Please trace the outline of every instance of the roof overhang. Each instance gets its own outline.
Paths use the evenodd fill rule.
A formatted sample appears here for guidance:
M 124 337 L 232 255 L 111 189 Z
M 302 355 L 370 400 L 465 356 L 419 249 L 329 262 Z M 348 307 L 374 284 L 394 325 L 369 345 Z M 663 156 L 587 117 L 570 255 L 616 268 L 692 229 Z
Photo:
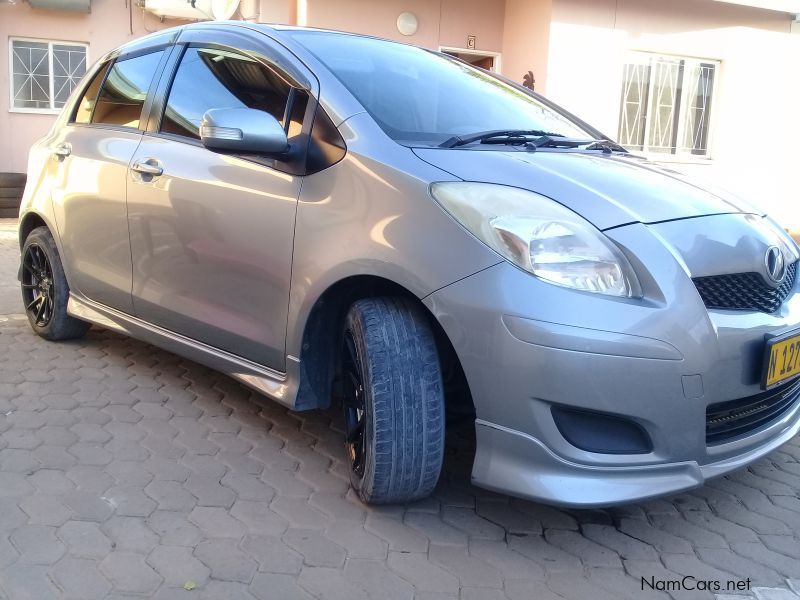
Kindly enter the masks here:
M 715 0 L 715 1 L 769 10 L 787 13 L 796 15 L 800 15 L 800 0 Z
M 53 10 L 76 12 L 82 12 L 86 13 L 90 12 L 91 0 L 28 0 L 31 6 L 36 9 Z

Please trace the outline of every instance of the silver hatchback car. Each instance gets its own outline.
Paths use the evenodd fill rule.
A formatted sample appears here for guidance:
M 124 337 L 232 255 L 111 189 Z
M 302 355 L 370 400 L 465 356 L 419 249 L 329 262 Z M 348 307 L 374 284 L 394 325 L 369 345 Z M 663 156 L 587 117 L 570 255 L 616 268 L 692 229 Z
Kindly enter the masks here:
M 32 148 L 20 224 L 22 294 L 32 328 L 51 341 L 81 336 L 92 323 L 132 335 L 220 370 L 295 411 L 342 404 L 352 485 L 366 503 L 400 502 L 424 497 L 435 488 L 442 465 L 448 414 L 474 422 L 476 448 L 472 476 L 475 485 L 545 502 L 573 506 L 604 506 L 678 492 L 752 462 L 795 436 L 800 428 L 800 300 L 797 281 L 798 246 L 763 213 L 724 193 L 706 189 L 628 152 L 591 127 L 526 88 L 441 54 L 363 35 L 238 23 L 194 24 L 144 37 L 101 58 L 72 96 L 49 134 Z

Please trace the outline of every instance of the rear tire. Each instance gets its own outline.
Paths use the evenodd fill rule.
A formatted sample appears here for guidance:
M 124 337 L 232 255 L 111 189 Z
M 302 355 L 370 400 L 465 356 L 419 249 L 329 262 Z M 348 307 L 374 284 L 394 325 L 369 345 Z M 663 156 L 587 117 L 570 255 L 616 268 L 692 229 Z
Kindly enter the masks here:
M 365 298 L 354 303 L 347 314 L 343 337 L 340 373 L 351 484 L 365 503 L 380 504 L 412 501 L 426 497 L 433 491 L 440 475 L 444 450 L 445 417 L 443 384 L 435 340 L 426 316 L 418 305 L 402 297 Z
M 39 227 L 32 230 L 26 239 L 22 252 L 22 268 L 21 279 L 22 293 L 26 314 L 34 332 L 46 339 L 54 341 L 79 338 L 85 335 L 91 325 L 67 314 L 67 304 L 69 297 L 69 289 L 54 238 L 47 227 Z

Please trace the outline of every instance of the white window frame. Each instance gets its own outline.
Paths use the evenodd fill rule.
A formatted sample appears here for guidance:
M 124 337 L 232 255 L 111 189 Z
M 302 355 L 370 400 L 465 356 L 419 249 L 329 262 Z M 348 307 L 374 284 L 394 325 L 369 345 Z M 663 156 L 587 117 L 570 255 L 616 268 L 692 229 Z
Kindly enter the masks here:
M 8 112 L 15 113 L 45 114 L 56 115 L 60 113 L 62 109 L 54 106 L 55 99 L 54 94 L 53 59 L 53 45 L 64 45 L 79 46 L 84 48 L 86 53 L 86 72 L 89 72 L 91 65 L 89 55 L 89 43 L 64 40 L 54 40 L 37 38 L 21 37 L 10 37 L 8 43 L 8 65 L 9 107 Z M 22 108 L 14 106 L 14 100 L 15 92 L 13 82 L 13 42 L 27 42 L 46 43 L 48 46 L 48 68 L 49 72 L 48 83 L 49 88 L 48 92 L 50 100 L 50 108 Z
M 656 162 L 710 163 L 713 159 L 713 141 L 716 124 L 716 114 L 719 103 L 718 93 L 723 63 L 720 59 L 646 50 L 630 50 L 623 65 L 634 64 L 646 64 L 650 58 L 659 58 L 669 60 L 683 60 L 686 66 L 692 66 L 702 63 L 713 63 L 715 67 L 713 83 L 711 90 L 711 105 L 708 117 L 710 124 L 707 134 L 706 153 L 702 155 L 694 154 L 690 152 L 678 150 L 674 153 L 654 151 L 650 149 L 650 133 L 649 122 L 644 125 L 643 150 L 634 149 L 630 151 L 642 154 Z M 683 140 L 686 132 L 686 120 L 684 111 L 679 106 L 676 139 Z M 652 91 L 653 82 L 648 83 L 647 115 L 650 119 L 654 113 L 654 107 L 656 100 Z M 620 98 L 620 102 L 624 102 L 624 98 Z

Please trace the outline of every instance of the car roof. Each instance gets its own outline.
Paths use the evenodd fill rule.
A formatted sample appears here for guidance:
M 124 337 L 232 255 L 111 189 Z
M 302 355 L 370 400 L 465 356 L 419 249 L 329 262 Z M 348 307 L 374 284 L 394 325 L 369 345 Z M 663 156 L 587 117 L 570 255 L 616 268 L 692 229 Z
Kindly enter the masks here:
M 170 44 L 174 42 L 183 30 L 194 30 L 209 27 L 227 27 L 255 31 L 260 31 L 278 39 L 285 39 L 285 33 L 298 32 L 311 32 L 336 36 L 358 37 L 378 40 L 400 44 L 404 44 L 404 42 L 357 33 L 330 29 L 270 23 L 253 23 L 245 21 L 229 20 L 227 21 L 209 21 L 186 24 L 154 32 L 123 44 L 113 51 L 114 54 L 126 54 L 155 46 Z

